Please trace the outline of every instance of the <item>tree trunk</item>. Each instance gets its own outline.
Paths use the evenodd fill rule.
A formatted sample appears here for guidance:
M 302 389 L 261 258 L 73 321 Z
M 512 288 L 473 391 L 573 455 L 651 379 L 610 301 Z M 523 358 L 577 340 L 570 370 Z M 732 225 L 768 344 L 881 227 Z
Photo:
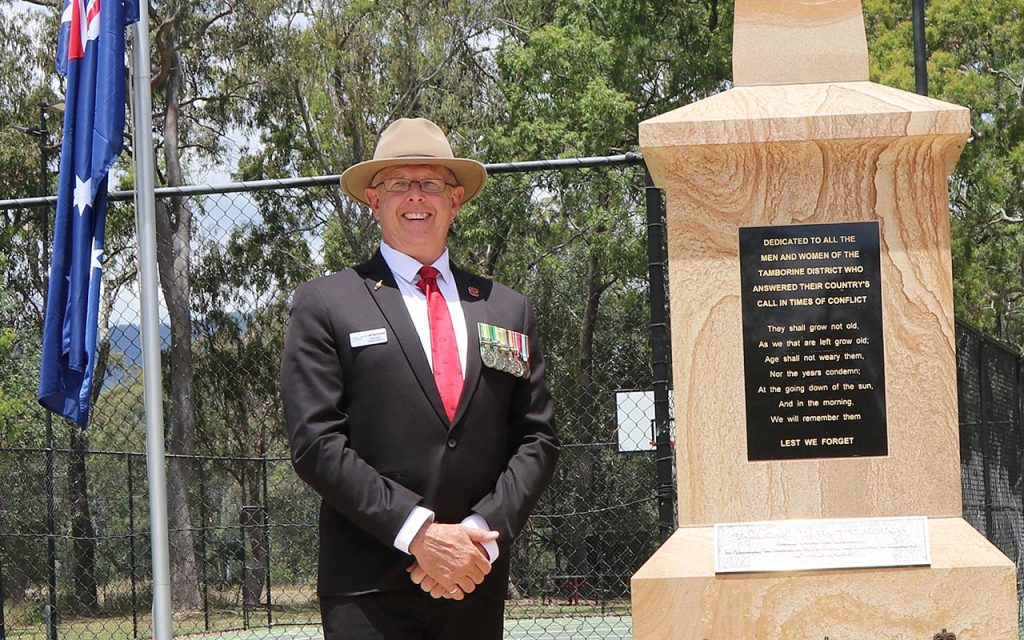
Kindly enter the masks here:
M 197 609 L 200 605 L 199 584 L 188 489 L 190 477 L 188 461 L 180 456 L 192 455 L 195 426 L 195 408 L 190 297 L 190 260 L 191 212 L 187 202 L 179 197 L 157 202 L 157 255 L 161 287 L 170 318 L 171 342 L 169 351 L 170 369 L 170 437 L 168 450 L 174 457 L 169 458 L 167 467 L 168 513 L 172 604 L 178 609 Z M 158 40 L 162 58 L 169 66 L 166 84 L 164 128 L 164 156 L 169 186 L 182 186 L 183 174 L 179 152 L 178 122 L 182 80 L 182 62 L 174 40 L 173 29 L 161 30 Z
M 262 503 L 260 490 L 262 467 L 252 466 L 246 475 L 247 481 L 243 490 L 245 497 L 241 515 L 241 524 L 245 529 L 245 536 L 248 547 L 248 565 L 245 569 L 244 594 L 245 602 L 250 605 L 259 605 L 265 584 L 269 567 L 269 544 L 263 524 L 263 510 L 267 507 Z
M 71 574 L 72 580 L 72 596 L 69 608 L 71 613 L 77 615 L 94 615 L 99 613 L 98 591 L 96 576 L 96 534 L 95 525 L 92 519 L 87 490 L 86 455 L 88 440 L 82 429 L 76 425 L 70 425 L 70 447 L 71 451 L 68 472 L 68 491 L 71 510 L 73 546 Z
M 86 457 L 89 445 L 87 433 L 76 425 L 69 423 L 71 451 L 68 470 L 68 497 L 71 513 L 73 544 L 70 573 L 72 577 L 72 599 L 69 610 L 76 615 L 94 615 L 99 613 L 98 588 L 96 574 L 96 531 L 89 502 Z M 107 374 L 110 350 L 108 322 L 117 294 L 128 279 L 126 274 L 105 285 L 99 312 L 98 328 L 101 334 L 97 347 L 90 396 L 91 406 L 96 406 Z
M 571 549 L 568 561 L 570 579 L 568 598 L 575 604 L 580 596 L 585 594 L 588 589 L 586 581 L 590 574 L 590 568 L 588 543 L 590 532 L 590 517 L 586 512 L 593 507 L 592 492 L 595 450 L 591 447 L 579 447 L 575 463 L 575 480 L 577 489 L 575 494 L 573 526 L 569 534 Z M 592 249 L 588 258 L 587 285 L 587 299 L 580 330 L 579 357 L 579 405 L 582 409 L 577 437 L 581 445 L 595 442 L 596 417 L 588 409 L 594 406 L 596 400 L 593 396 L 593 378 L 594 338 L 601 295 L 608 285 L 599 283 L 599 264 L 596 250 Z

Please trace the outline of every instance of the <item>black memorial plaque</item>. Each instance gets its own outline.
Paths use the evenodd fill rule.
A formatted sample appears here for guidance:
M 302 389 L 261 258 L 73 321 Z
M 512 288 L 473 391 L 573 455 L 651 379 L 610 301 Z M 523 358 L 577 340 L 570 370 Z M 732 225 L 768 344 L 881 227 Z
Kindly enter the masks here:
M 740 228 L 739 233 L 748 459 L 752 461 L 887 455 L 880 270 L 879 225 L 874 222 Z

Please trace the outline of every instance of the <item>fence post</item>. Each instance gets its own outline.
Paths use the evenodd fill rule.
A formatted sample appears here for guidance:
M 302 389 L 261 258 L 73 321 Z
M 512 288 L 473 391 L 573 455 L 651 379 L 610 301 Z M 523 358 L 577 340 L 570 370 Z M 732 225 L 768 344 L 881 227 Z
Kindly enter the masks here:
M 54 448 L 52 414 L 49 410 L 45 412 L 46 446 L 45 450 L 47 507 L 46 523 L 47 539 L 48 583 L 48 602 L 45 608 L 46 634 L 47 640 L 57 640 L 57 606 L 56 599 L 57 583 L 55 537 L 55 530 L 54 469 Z
M 135 540 L 136 534 L 134 512 L 134 480 L 133 457 L 132 453 L 126 453 L 127 465 L 127 481 L 129 517 L 129 564 L 132 610 L 133 638 L 138 638 L 138 611 L 136 575 L 137 571 L 137 562 L 135 546 Z
M 44 621 L 47 638 L 56 638 L 57 631 L 56 608 L 47 603 L 44 608 Z
M 6 636 L 6 631 L 4 611 L 5 607 L 5 593 L 3 567 L 3 546 L 4 534 L 0 531 L 0 640 L 5 640 Z
M 1013 427 L 1015 431 L 1017 447 L 1016 453 L 1019 470 L 1024 468 L 1024 447 L 1024 431 L 1021 419 L 1021 372 L 1022 364 L 1019 352 L 1014 358 L 1013 404 L 1011 408 Z M 1022 568 L 1020 561 L 1022 555 L 1021 542 L 1018 541 L 1017 557 L 1013 559 L 1017 565 L 1017 578 L 1018 594 L 1021 593 Z M 1020 489 L 1020 480 L 1017 481 L 1016 498 L 1022 501 L 1015 505 L 1018 509 L 1024 506 Z M 1020 594 L 1017 599 L 1020 600 Z
M 250 626 L 247 591 L 246 586 L 248 575 L 248 555 L 246 552 L 246 531 L 247 525 L 246 504 L 246 488 L 247 484 L 246 471 L 246 463 L 243 459 L 241 470 L 241 502 L 239 515 L 240 535 L 241 567 L 241 586 L 243 613 L 243 628 L 248 630 Z
M 673 457 L 671 438 L 668 395 L 669 381 L 669 345 L 667 329 L 667 294 L 665 284 L 664 222 L 665 212 L 661 191 L 654 186 L 650 173 L 645 169 L 645 185 L 647 224 L 647 242 L 649 282 L 650 332 L 656 440 L 656 478 L 659 520 L 659 536 L 663 542 L 677 529 L 674 508 Z
M 271 583 L 271 558 L 270 535 L 269 508 L 268 467 L 268 461 L 265 452 L 262 457 L 261 470 L 262 468 L 262 486 L 263 496 L 262 501 L 264 558 L 266 575 L 265 584 L 268 628 L 273 625 Z
M 201 526 L 199 530 L 200 546 L 200 558 L 202 582 L 204 622 L 204 628 L 206 632 L 210 631 L 209 605 L 208 592 L 208 574 L 207 559 L 206 536 L 208 521 L 208 515 L 206 509 L 206 494 L 205 471 L 200 460 L 200 467 L 198 476 L 199 480 L 199 498 L 200 502 L 199 506 Z
M 983 335 L 979 338 L 978 359 L 979 401 L 980 432 L 983 461 L 983 479 L 985 535 L 989 540 L 993 540 L 993 512 L 991 478 L 991 457 L 990 428 L 988 410 L 988 397 L 991 393 L 991 382 L 988 376 L 984 354 L 987 341 Z
M 918 94 L 928 96 L 927 57 L 925 27 L 925 0 L 912 0 L 912 16 L 913 44 L 915 75 L 915 90 Z

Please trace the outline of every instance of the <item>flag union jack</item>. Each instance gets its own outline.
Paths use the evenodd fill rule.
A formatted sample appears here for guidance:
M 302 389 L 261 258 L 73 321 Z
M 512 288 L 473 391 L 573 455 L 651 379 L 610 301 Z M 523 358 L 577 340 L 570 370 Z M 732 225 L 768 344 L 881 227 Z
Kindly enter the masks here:
M 86 5 L 80 0 L 67 1 L 62 17 L 62 31 L 66 22 L 68 28 L 67 59 L 80 59 L 84 57 L 85 45 L 88 41 L 97 39 L 99 32 L 99 22 L 100 4 L 99 0 L 94 0 Z
M 138 0 L 66 0 L 57 46 L 57 71 L 66 77 L 65 109 L 51 268 L 44 328 L 39 396 L 39 403 L 84 427 L 88 421 L 96 344 L 108 178 L 109 170 L 121 151 L 125 117 L 125 27 L 139 18 Z

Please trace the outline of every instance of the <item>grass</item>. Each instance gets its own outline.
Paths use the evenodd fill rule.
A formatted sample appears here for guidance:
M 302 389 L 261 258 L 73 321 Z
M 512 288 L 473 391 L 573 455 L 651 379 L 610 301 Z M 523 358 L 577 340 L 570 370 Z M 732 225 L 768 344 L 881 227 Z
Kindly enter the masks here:
M 63 616 L 58 619 L 58 635 L 63 640 L 127 640 L 152 637 L 152 619 L 149 599 L 139 598 L 137 619 L 133 621 L 130 603 L 119 597 L 116 602 L 100 602 L 105 610 L 96 616 Z M 209 613 L 205 616 L 202 610 L 174 613 L 172 619 L 172 627 L 175 636 L 204 635 L 245 628 L 245 615 L 235 592 L 215 592 L 211 589 Z M 308 587 L 299 588 L 276 587 L 273 593 L 275 604 L 272 611 L 274 625 L 309 625 L 319 621 L 319 608 Z M 5 609 L 6 640 L 46 640 L 46 629 L 42 609 L 45 598 L 31 598 L 17 602 L 7 602 Z M 267 629 L 267 613 L 265 608 L 254 608 L 248 612 L 249 627 Z
M 249 612 L 249 628 L 246 629 L 241 605 L 218 597 L 218 607 L 211 606 L 208 622 L 202 611 L 178 612 L 173 615 L 172 626 L 175 637 L 217 637 L 221 640 L 263 638 L 320 638 L 318 605 L 306 590 L 274 588 L 273 626 L 268 628 L 266 609 L 256 609 Z M 506 638 L 541 638 L 549 640 L 565 637 L 587 637 L 575 634 L 584 629 L 593 630 L 598 626 L 628 630 L 629 600 L 616 600 L 603 603 L 584 600 L 575 605 L 557 601 L 524 599 L 509 602 L 506 611 Z M 148 602 L 140 603 L 138 617 L 134 624 L 131 613 L 118 612 L 91 617 L 66 617 L 58 621 L 59 638 L 66 640 L 128 640 L 151 637 L 152 620 Z M 46 627 L 39 612 L 41 608 L 39 601 L 28 600 L 17 603 L 8 602 L 5 613 L 6 625 L 6 640 L 46 640 Z M 590 637 L 600 638 L 629 637 L 602 633 Z
M 506 611 L 506 640 L 580 640 L 587 638 L 610 640 L 628 640 L 631 636 L 631 625 L 628 599 L 603 603 L 585 602 L 576 605 L 529 600 L 509 601 Z M 246 630 L 240 608 L 211 610 L 209 616 L 209 631 L 202 612 L 175 613 L 172 624 L 175 637 L 215 637 L 219 640 L 317 640 L 322 637 L 318 624 L 319 610 L 316 602 L 304 596 L 305 600 L 275 608 L 273 612 L 274 625 L 268 629 L 265 610 L 250 611 L 250 628 Z M 139 636 L 133 635 L 133 623 L 130 615 L 115 615 L 91 618 L 71 618 L 59 622 L 59 637 L 68 640 L 127 640 L 151 637 L 151 617 L 148 611 L 137 619 Z M 36 603 L 8 604 L 6 611 L 6 640 L 46 640 L 45 624 L 30 620 L 27 610 Z M 1024 621 L 1024 605 L 1019 615 Z M 1024 640 L 1024 628 L 1019 639 Z M 20 620 L 23 624 L 11 624 Z

